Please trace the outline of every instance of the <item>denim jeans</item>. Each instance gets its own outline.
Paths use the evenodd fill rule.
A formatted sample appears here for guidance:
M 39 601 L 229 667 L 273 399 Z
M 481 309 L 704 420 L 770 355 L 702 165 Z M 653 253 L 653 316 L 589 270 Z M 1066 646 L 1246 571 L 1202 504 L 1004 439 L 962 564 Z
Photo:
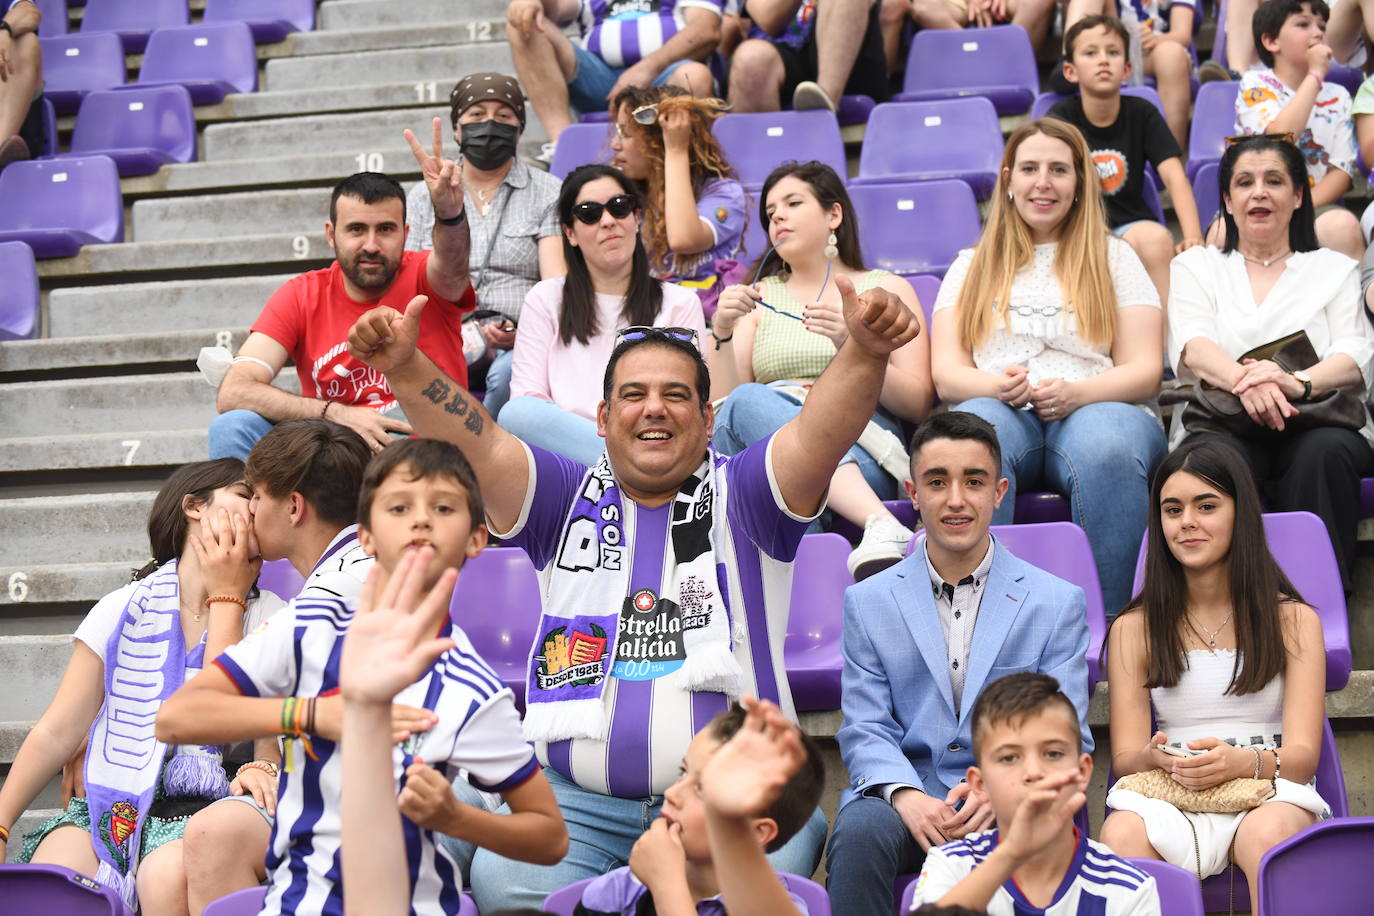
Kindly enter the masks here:
M 483 406 L 492 417 L 497 417 L 510 398 L 513 357 L 513 350 L 496 350 L 486 372 L 485 385 L 485 394 Z
M 919 872 L 924 864 L 925 855 L 894 808 L 882 798 L 862 797 L 853 800 L 842 808 L 837 817 L 827 856 L 828 890 L 834 916 L 868 916 L 893 912 L 893 882 L 898 875 Z
M 276 424 L 254 412 L 244 409 L 236 409 L 220 414 L 210 425 L 208 436 L 208 450 L 210 459 L 233 457 L 245 460 L 258 440 Z
M 716 413 L 713 443 L 721 454 L 732 455 L 775 432 L 800 413 L 802 404 L 777 388 L 757 383 L 745 383 L 734 389 Z M 856 445 L 850 449 L 841 463 L 856 462 L 866 482 L 880 499 L 893 499 L 899 496 L 898 482 L 888 475 L 866 451 Z M 878 425 L 901 437 L 900 423 L 880 408 L 873 418 Z
M 595 422 L 565 410 L 547 400 L 531 396 L 522 396 L 510 400 L 501 411 L 498 421 L 501 426 L 526 443 L 563 455 L 590 467 L 598 461 L 605 449 L 604 439 L 598 434 Z
M 475 898 L 481 913 L 505 909 L 540 910 L 547 895 L 578 880 L 601 875 L 627 864 L 634 843 L 658 815 L 663 802 L 662 795 L 628 800 L 584 790 L 547 767 L 545 771 L 565 820 L 571 839 L 569 852 L 557 866 L 543 866 L 507 859 L 485 849 L 477 849 L 469 876 Z M 805 826 L 783 848 L 768 856 L 775 869 L 810 877 L 818 863 L 828 825 L 819 807 Z M 451 837 L 442 840 L 460 861 L 466 850 L 455 849 Z M 509 813 L 509 806 L 502 806 L 499 813 Z
M 1099 402 L 1080 407 L 1063 420 L 1044 422 L 1034 412 L 1014 409 L 995 398 L 975 398 L 954 408 L 980 416 L 996 428 L 1002 452 L 1002 472 L 1010 482 L 1009 490 L 994 518 L 994 524 L 1012 524 L 1017 490 L 1041 488 L 1060 493 L 1069 499 L 1073 521 L 1085 530 L 1093 551 L 1107 617 L 1111 619 L 1129 602 L 1136 561 L 1148 518 L 1150 477 L 1167 450 L 1163 428 L 1153 416 L 1135 405 L 1118 402 Z

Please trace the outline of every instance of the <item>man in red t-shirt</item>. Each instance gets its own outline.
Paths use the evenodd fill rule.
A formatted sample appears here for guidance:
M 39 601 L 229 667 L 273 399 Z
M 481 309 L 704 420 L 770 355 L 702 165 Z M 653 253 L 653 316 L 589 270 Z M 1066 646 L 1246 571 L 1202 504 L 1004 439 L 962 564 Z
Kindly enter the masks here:
M 429 297 L 420 335 L 426 349 L 453 379 L 466 386 L 467 372 L 462 349 L 461 315 L 477 305 L 469 279 L 470 240 L 459 168 L 442 154 L 441 121 L 435 118 L 432 154 L 426 152 L 410 130 L 404 132 L 423 174 L 436 213 L 432 252 L 403 251 L 407 232 L 404 191 L 394 178 L 368 171 L 348 177 L 335 186 L 324 232 L 337 258 L 329 267 L 300 275 L 284 283 L 268 301 L 219 388 L 217 402 L 220 413 L 209 430 L 209 456 L 246 458 L 256 441 L 276 423 L 289 419 L 322 417 L 356 430 L 376 451 L 390 441 L 392 434 L 410 434 L 384 376 L 347 354 L 347 333 L 361 315 L 380 304 L 402 309 L 417 294 Z M 298 397 L 270 384 L 289 359 L 295 364 L 302 392 Z

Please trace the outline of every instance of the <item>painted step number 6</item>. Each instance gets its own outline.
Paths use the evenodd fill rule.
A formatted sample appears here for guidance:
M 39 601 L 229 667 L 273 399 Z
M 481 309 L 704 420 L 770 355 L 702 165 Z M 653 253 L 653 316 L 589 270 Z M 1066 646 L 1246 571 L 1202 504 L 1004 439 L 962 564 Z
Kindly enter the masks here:
M 15 602 L 23 602 L 27 597 L 29 589 L 26 572 L 18 571 L 11 574 L 8 580 L 8 589 L 11 600 Z

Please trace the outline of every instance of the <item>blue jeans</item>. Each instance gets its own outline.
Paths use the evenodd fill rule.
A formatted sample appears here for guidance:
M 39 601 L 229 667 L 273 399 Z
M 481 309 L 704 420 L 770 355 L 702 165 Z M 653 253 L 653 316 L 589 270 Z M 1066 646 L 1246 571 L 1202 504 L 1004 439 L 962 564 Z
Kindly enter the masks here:
M 658 815 L 663 802 L 662 795 L 633 799 L 612 797 L 580 788 L 550 769 L 544 768 L 568 828 L 571 842 L 569 852 L 557 866 L 542 866 L 507 859 L 485 849 L 477 849 L 469 878 L 479 910 L 485 913 L 503 909 L 540 911 L 547 894 L 573 883 L 627 865 L 632 846 Z M 775 870 L 810 876 L 818 863 L 828 825 L 819 807 L 806 825 L 785 846 L 768 857 Z M 501 807 L 500 813 L 509 813 L 508 805 Z M 446 845 L 455 842 L 445 838 Z
M 244 409 L 234 409 L 221 414 L 211 423 L 208 434 L 208 450 L 210 459 L 233 457 L 245 460 L 258 440 L 276 424 L 254 412 Z
M 485 381 L 485 394 L 483 406 L 493 418 L 497 417 L 504 406 L 509 401 L 513 359 L 513 350 L 496 350 L 494 355 L 487 369 Z
M 721 454 L 732 455 L 772 434 L 800 413 L 802 404 L 777 388 L 757 383 L 745 383 L 734 389 L 716 413 L 713 444 Z M 840 463 L 856 462 L 866 482 L 880 499 L 895 499 L 899 494 L 898 483 L 882 469 L 868 453 L 856 445 L 852 447 Z M 880 408 L 872 420 L 901 438 L 901 428 L 896 420 Z
M 501 426 L 528 444 L 563 455 L 590 467 L 597 463 L 605 449 L 604 439 L 597 433 L 596 424 L 592 421 L 567 411 L 544 399 L 531 396 L 522 396 L 509 400 L 499 414 L 498 422 Z
M 582 113 L 606 111 L 610 102 L 609 93 L 626 68 L 614 68 L 594 53 L 588 50 L 575 40 L 573 44 L 576 65 L 573 78 L 568 85 L 570 104 Z M 656 87 L 664 84 L 684 61 L 680 60 L 668 65 L 650 84 Z
M 926 856 L 894 808 L 882 798 L 862 797 L 853 800 L 842 808 L 838 814 L 827 855 L 828 891 L 834 916 L 867 916 L 894 912 L 893 883 L 898 875 L 920 872 Z
M 975 398 L 954 408 L 980 416 L 995 427 L 1002 451 L 1002 472 L 1010 482 L 1008 493 L 994 516 L 994 524 L 1012 524 L 1017 488 L 1044 488 L 1064 495 L 1070 502 L 1073 521 L 1083 528 L 1093 549 L 1107 619 L 1115 617 L 1130 599 L 1136 561 L 1149 512 L 1149 479 L 1168 448 L 1162 427 L 1154 417 L 1137 406 L 1119 402 L 1102 402 L 1082 406 L 1064 419 L 1045 423 L 1034 412 L 1014 409 L 995 398 Z

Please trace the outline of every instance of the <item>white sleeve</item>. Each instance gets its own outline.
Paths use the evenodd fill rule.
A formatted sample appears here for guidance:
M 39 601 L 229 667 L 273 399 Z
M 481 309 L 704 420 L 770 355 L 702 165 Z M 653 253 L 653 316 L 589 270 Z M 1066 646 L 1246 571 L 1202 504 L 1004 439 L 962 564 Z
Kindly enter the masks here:
M 912 911 L 923 905 L 936 903 L 972 872 L 965 863 L 972 862 L 971 857 L 963 856 L 957 858 L 946 855 L 940 847 L 929 850 L 922 870 L 916 882 L 912 905 Z
M 296 620 L 293 603 L 268 619 L 237 643 L 228 647 L 213 663 L 224 671 L 243 695 L 258 697 L 280 697 L 293 695 L 296 678 L 295 656 L 296 640 Z
M 1161 906 L 1156 881 L 1153 876 L 1148 876 L 1146 881 L 1140 885 L 1130 900 L 1121 908 L 1112 907 L 1113 916 L 1161 916 Z
M 1161 307 L 1158 291 L 1144 267 L 1139 257 L 1128 243 L 1114 237 L 1109 242 L 1109 266 L 1117 299 L 1118 308 L 1141 306 Z
M 260 628 L 263 623 L 287 605 L 286 601 L 273 592 L 262 590 L 256 599 L 249 602 L 249 606 L 244 623 L 244 635 L 250 634 Z
M 946 274 L 940 286 L 932 312 L 938 311 L 945 308 L 952 308 L 956 305 L 958 297 L 970 266 L 974 250 L 970 248 L 960 252 Z
M 1351 264 L 1335 298 L 1326 304 L 1324 310 L 1330 336 L 1330 341 L 1324 353 L 1317 354 L 1320 360 L 1336 353 L 1342 353 L 1350 356 L 1361 371 L 1367 391 L 1374 390 L 1374 332 L 1366 318 L 1365 310 L 1361 302 L 1358 265 Z
M 131 595 L 138 583 L 131 582 L 100 599 L 90 610 L 75 631 L 73 639 L 83 643 L 93 650 L 98 657 L 104 660 L 109 641 L 115 630 Z
M 1188 341 L 1201 336 L 1215 342 L 1219 342 L 1216 289 L 1215 266 L 1206 258 L 1205 249 L 1194 248 L 1174 258 L 1170 266 L 1170 292 L 1168 312 L 1168 359 L 1177 376 L 1191 379 L 1196 376 L 1181 365 L 1181 353 Z M 1196 250 L 1200 255 L 1191 255 Z
M 478 789 L 490 792 L 505 792 L 520 785 L 539 769 L 532 746 L 524 740 L 520 720 L 511 692 L 505 688 L 490 699 L 463 724 L 456 738 L 449 762 L 466 770 L 469 782 Z

